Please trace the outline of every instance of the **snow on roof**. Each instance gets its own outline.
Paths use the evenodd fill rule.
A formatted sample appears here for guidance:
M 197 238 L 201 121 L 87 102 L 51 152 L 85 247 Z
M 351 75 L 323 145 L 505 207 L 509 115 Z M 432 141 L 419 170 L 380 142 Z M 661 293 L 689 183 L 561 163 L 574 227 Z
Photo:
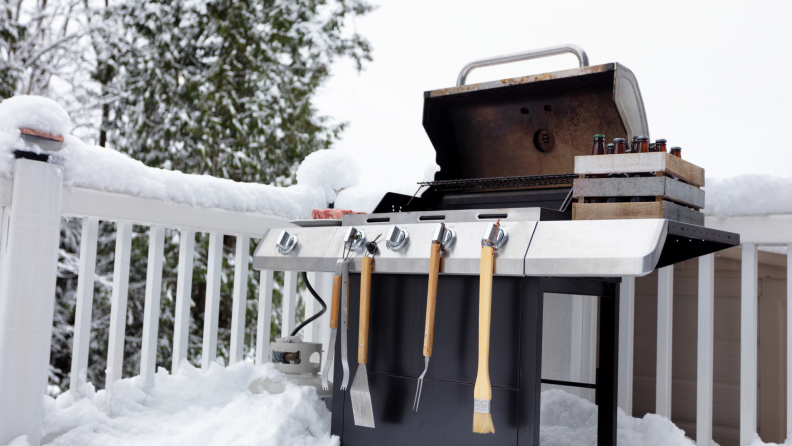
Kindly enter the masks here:
M 359 169 L 353 158 L 344 152 L 335 149 L 319 151 L 308 155 L 297 170 L 297 184 L 289 187 L 279 187 L 261 184 L 236 182 L 204 175 L 194 175 L 150 167 L 115 150 L 89 145 L 68 133 L 69 122 L 67 113 L 54 101 L 36 96 L 17 96 L 0 103 L 0 176 L 11 178 L 14 164 L 13 151 L 26 148 L 20 137 L 19 126 L 27 126 L 39 131 L 66 135 L 62 149 L 51 156 L 50 162 L 64 167 L 64 187 L 80 187 L 172 202 L 243 212 L 261 213 L 290 219 L 309 218 L 313 208 L 326 208 L 329 202 L 333 202 L 337 191 L 357 184 Z

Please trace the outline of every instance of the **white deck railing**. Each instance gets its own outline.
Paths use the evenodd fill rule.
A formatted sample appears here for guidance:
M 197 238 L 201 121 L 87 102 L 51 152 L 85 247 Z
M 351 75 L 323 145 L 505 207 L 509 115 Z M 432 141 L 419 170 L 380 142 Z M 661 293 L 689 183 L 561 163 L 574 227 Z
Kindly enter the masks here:
M 83 395 L 88 361 L 99 221 L 112 221 L 117 223 L 105 392 L 108 413 L 112 413 L 113 383 L 120 379 L 123 364 L 133 224 L 150 226 L 140 372 L 147 386 L 154 385 L 162 278 L 165 228 L 177 229 L 180 235 L 172 366 L 172 374 L 177 371 L 182 360 L 187 357 L 195 238 L 196 232 L 209 233 L 209 242 L 201 367 L 208 368 L 215 360 L 217 351 L 223 236 L 236 236 L 236 244 L 229 365 L 243 360 L 250 241 L 261 238 L 269 228 L 290 226 L 286 219 L 268 215 L 199 207 L 82 188 L 62 188 L 62 168 L 37 161 L 17 160 L 13 180 L 0 180 L 0 210 L 2 217 L 0 267 L 0 325 L 0 382 L 0 386 L 13 386 L 13 393 L 20 401 L 4 400 L 0 407 L 0 445 L 26 433 L 32 446 L 39 443 L 42 397 L 46 386 L 54 300 L 54 289 L 60 216 L 82 218 L 82 224 L 70 388 L 78 396 Z M 261 271 L 255 359 L 258 364 L 268 362 L 274 271 Z M 296 325 L 297 272 L 284 272 L 282 334 L 287 335 Z M 332 278 L 323 273 L 313 273 L 308 276 L 317 292 L 326 296 L 331 292 Z M 302 333 L 305 340 L 327 344 L 327 338 L 311 324 Z M 306 314 L 313 314 L 319 309 L 314 299 L 305 299 Z M 34 358 L 26 363 L 23 354 Z M 58 224 L 50 224 L 55 216 Z
M 172 366 L 174 374 L 187 354 L 195 236 L 197 232 L 209 233 L 206 300 L 201 367 L 208 368 L 216 358 L 223 236 L 229 235 L 237 237 L 235 263 L 229 364 L 243 360 L 250 239 L 259 239 L 268 228 L 288 226 L 286 219 L 267 215 L 198 207 L 82 188 L 62 188 L 62 168 L 38 161 L 16 160 L 13 180 L 0 180 L 0 212 L 3 218 L 0 233 L 0 391 L 13 397 L 0 404 L 0 444 L 26 433 L 29 443 L 37 446 L 41 420 L 41 396 L 45 392 L 51 333 L 60 216 L 82 218 L 82 229 L 70 390 L 81 396 L 87 370 L 99 221 L 117 221 L 117 232 L 110 319 L 106 389 L 107 411 L 112 414 L 113 383 L 121 377 L 123 359 L 132 233 L 132 224 L 149 225 L 150 229 L 140 373 L 148 387 L 153 385 L 156 361 L 165 228 L 180 230 L 180 240 Z M 766 216 L 723 219 L 707 218 L 707 226 L 742 234 L 741 420 L 741 444 L 750 444 L 756 431 L 757 385 L 757 321 L 758 245 L 792 245 L 792 216 Z M 714 291 L 714 254 L 699 258 L 699 287 L 697 385 L 697 437 L 709 445 L 712 437 Z M 673 292 L 673 266 L 659 270 L 658 305 L 656 413 L 671 418 L 671 379 Z M 632 413 L 632 377 L 635 279 L 625 278 L 621 290 L 620 329 L 619 404 L 628 414 Z M 273 271 L 261 272 L 255 358 L 258 364 L 268 360 L 269 330 L 272 314 Z M 295 325 L 297 272 L 284 272 L 282 335 L 287 335 Z M 327 344 L 326 321 L 305 327 L 304 339 Z M 330 295 L 332 274 L 312 273 L 310 279 L 321 295 Z M 788 330 L 787 378 L 792 378 L 792 330 Z M 788 428 L 792 430 L 792 385 L 787 387 Z M 306 299 L 306 315 L 317 311 L 314 299 Z M 788 296 L 792 291 L 792 281 L 788 281 Z M 792 321 L 792 304 L 787 317 Z

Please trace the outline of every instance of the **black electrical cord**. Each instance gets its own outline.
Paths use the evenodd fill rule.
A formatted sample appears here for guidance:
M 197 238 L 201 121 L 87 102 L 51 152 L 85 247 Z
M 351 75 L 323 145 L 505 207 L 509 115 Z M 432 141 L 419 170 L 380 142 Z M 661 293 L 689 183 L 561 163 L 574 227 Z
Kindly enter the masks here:
M 302 271 L 302 277 L 305 284 L 308 290 L 313 296 L 320 304 L 322 308 L 319 312 L 310 318 L 306 320 L 299 325 L 291 332 L 290 336 L 294 336 L 304 327 L 308 324 L 322 316 L 326 311 L 327 308 L 325 303 L 316 292 L 313 288 L 308 280 L 307 273 Z

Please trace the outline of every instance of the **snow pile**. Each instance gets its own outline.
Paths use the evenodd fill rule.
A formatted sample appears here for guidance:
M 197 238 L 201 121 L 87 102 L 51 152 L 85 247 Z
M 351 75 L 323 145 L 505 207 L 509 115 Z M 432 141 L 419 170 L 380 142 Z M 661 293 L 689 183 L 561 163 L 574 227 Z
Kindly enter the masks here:
M 69 390 L 55 399 L 45 396 L 42 444 L 57 446 L 124 445 L 221 445 L 339 445 L 339 440 L 329 434 L 331 415 L 313 388 L 300 387 L 287 382 L 285 393 L 274 395 L 266 393 L 253 394 L 246 388 L 255 377 L 285 381 L 285 377 L 271 365 L 259 366 L 244 362 L 226 368 L 215 363 L 206 371 L 194 368 L 185 360 L 174 377 L 162 368 L 156 373 L 154 388 L 145 391 L 143 379 L 136 377 L 117 381 L 114 387 L 113 407 L 114 417 L 109 417 L 105 410 L 105 390 L 95 392 L 89 383 L 86 390 L 86 398 L 75 399 Z
M 542 446 L 595 446 L 597 430 L 597 406 L 586 400 L 560 390 L 544 391 L 541 396 L 540 437 Z M 617 422 L 617 443 L 621 445 L 640 446 L 695 446 L 694 442 L 685 436 L 684 432 L 667 419 L 658 415 L 648 414 L 642 420 L 628 416 L 619 408 Z
M 765 215 L 772 214 L 792 214 L 792 201 L 784 198 L 792 196 L 792 177 L 781 177 L 762 175 L 742 175 L 724 179 L 708 179 L 705 189 L 706 195 L 706 203 L 705 214 L 723 218 L 735 216 Z
M 97 146 L 91 146 L 68 134 L 70 123 L 67 113 L 54 101 L 36 96 L 17 96 L 0 103 L 0 176 L 11 178 L 14 163 L 13 152 L 24 148 L 18 128 L 24 127 L 65 136 L 65 142 L 61 150 L 50 157 L 50 162 L 64 167 L 64 187 L 80 187 L 196 206 L 280 216 L 289 219 L 309 218 L 313 208 L 326 208 L 329 202 L 333 202 L 337 191 L 357 184 L 360 169 L 351 157 L 337 150 L 326 150 L 310 154 L 297 171 L 298 185 L 282 187 L 250 183 L 240 183 L 204 175 L 190 175 L 175 171 L 152 168 L 117 151 Z
M 69 115 L 58 103 L 50 99 L 38 96 L 15 96 L 0 102 L 0 130 L 11 131 L 27 128 L 58 136 L 65 136 L 69 133 L 71 122 Z

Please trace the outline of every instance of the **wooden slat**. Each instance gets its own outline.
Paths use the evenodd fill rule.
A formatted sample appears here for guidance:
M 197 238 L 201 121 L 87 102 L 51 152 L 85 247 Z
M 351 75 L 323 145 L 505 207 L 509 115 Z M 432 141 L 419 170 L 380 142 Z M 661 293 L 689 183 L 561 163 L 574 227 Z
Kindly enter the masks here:
M 259 285 L 259 301 L 256 344 L 255 350 L 256 352 L 256 364 L 261 365 L 269 361 L 269 352 L 270 332 L 272 312 L 272 296 L 274 285 L 274 272 L 270 270 L 262 270 L 260 274 Z
M 236 241 L 235 268 L 232 309 L 231 340 L 229 365 L 233 365 L 243 359 L 243 350 L 245 335 L 246 309 L 247 295 L 247 282 L 250 242 L 249 236 L 237 236 Z
M 665 201 L 656 202 L 616 203 L 573 203 L 573 220 L 597 220 L 620 219 L 666 219 L 699 225 L 704 225 L 704 213 Z
M 698 444 L 708 445 L 712 442 L 713 404 L 714 317 L 714 288 L 715 258 L 712 253 L 699 258 L 698 297 L 698 337 L 697 360 L 697 387 L 696 436 Z
M 131 247 L 132 222 L 119 222 L 117 226 L 114 269 L 113 278 L 113 289 L 111 297 L 111 308 L 109 332 L 108 353 L 105 387 L 105 401 L 108 414 L 112 414 L 112 405 L 113 383 L 122 377 L 122 373 L 127 305 Z
M 164 243 L 165 227 L 158 225 L 153 225 L 150 229 L 144 313 L 140 373 L 147 388 L 153 387 L 156 365 L 158 329 L 160 310 L 162 271 L 164 256 Z
M 223 251 L 223 235 L 212 231 L 210 235 L 207 265 L 205 310 L 204 311 L 204 327 L 202 353 L 202 369 L 209 369 L 211 363 L 215 361 L 217 348 L 217 336 L 219 320 L 220 289 L 221 281 L 221 271 Z
M 659 153 L 635 153 L 615 155 L 583 156 L 575 156 L 575 174 L 583 175 L 621 173 L 662 172 L 676 177 L 694 186 L 701 187 L 705 186 L 705 173 L 704 169 L 680 158 L 675 157 L 669 153 L 657 152 Z
M 741 299 L 740 370 L 740 445 L 752 445 L 754 436 L 757 431 L 757 399 L 758 359 L 757 354 L 758 344 L 758 253 L 756 244 L 743 243 L 742 249 Z
M 603 178 L 594 178 L 578 179 L 574 181 L 573 192 L 573 198 L 590 197 L 635 197 L 658 196 L 665 199 L 698 208 L 703 208 L 705 204 L 705 195 L 704 190 L 664 176 L 659 177 Z
M 182 229 L 180 235 L 179 262 L 178 266 L 176 290 L 176 302 L 172 367 L 172 374 L 177 374 L 181 361 L 187 358 L 189 342 L 190 311 L 192 299 L 192 287 L 194 252 L 195 231 L 191 229 Z
M 91 323 L 92 308 L 94 288 L 99 219 L 91 217 L 83 218 L 81 237 L 78 280 L 71 368 L 70 389 L 74 394 L 82 396 L 87 372 Z
M 671 420 L 672 398 L 672 352 L 673 330 L 673 265 L 658 269 L 658 304 L 657 327 L 657 352 L 656 375 L 656 413 Z
M 296 292 L 297 280 L 297 271 L 284 271 L 284 285 L 282 295 L 282 328 L 281 337 L 287 337 L 296 326 L 296 310 L 297 296 Z

